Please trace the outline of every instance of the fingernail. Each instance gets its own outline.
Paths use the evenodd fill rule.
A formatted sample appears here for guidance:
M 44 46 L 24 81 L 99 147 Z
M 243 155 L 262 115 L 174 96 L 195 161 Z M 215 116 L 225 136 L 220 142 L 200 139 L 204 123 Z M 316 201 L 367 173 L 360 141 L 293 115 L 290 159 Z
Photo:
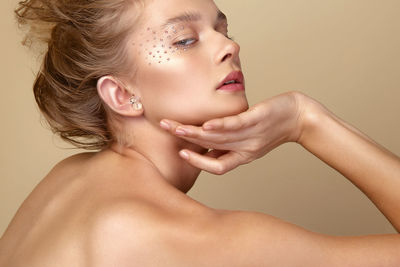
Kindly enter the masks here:
M 176 134 L 179 135 L 183 135 L 181 136 L 186 135 L 186 131 L 182 128 L 180 128 L 178 127 L 175 131 Z
M 161 127 L 167 130 L 171 129 L 170 128 L 170 125 L 166 122 L 165 121 L 161 121 L 160 124 Z
M 189 153 L 183 150 L 179 152 L 179 155 L 183 158 L 187 160 L 189 159 Z

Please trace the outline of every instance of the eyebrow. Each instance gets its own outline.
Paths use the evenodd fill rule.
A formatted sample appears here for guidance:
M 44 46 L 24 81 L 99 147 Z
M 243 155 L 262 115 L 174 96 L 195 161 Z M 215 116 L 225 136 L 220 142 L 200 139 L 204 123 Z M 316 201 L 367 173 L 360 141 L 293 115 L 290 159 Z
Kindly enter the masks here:
M 162 28 L 164 28 L 170 25 L 175 24 L 182 22 L 190 22 L 197 21 L 201 20 L 202 17 L 200 13 L 196 12 L 185 12 L 175 17 L 168 19 L 162 26 Z M 226 15 L 222 12 L 223 11 L 218 10 L 217 15 L 217 21 L 226 21 L 227 19 Z

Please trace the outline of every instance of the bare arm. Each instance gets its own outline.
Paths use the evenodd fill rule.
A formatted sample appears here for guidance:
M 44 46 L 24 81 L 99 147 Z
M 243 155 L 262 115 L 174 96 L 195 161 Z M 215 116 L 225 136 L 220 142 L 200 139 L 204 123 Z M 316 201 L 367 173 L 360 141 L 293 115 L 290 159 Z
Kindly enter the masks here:
M 303 120 L 305 125 L 298 141 L 302 146 L 342 174 L 367 195 L 392 224 L 399 233 L 400 231 L 400 158 L 376 143 L 356 129 L 337 117 L 319 104 L 315 102 L 311 102 L 306 107 Z
M 230 258 L 235 262 L 242 259 L 242 263 L 234 266 L 266 266 L 327 267 L 400 267 L 400 236 L 395 234 L 387 235 L 377 235 L 350 237 L 335 237 L 311 232 L 302 228 L 265 214 L 254 212 L 233 212 L 225 215 L 223 227 L 218 231 L 221 240 L 231 237 L 237 246 L 233 248 Z M 225 243 L 221 241 L 219 245 L 229 246 Z M 245 259 L 240 257 L 246 255 Z

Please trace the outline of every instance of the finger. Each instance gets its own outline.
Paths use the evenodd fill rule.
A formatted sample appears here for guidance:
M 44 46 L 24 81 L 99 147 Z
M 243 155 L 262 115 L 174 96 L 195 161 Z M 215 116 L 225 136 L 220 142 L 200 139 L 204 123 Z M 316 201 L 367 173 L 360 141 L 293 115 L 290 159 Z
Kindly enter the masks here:
M 240 155 L 234 152 L 230 151 L 228 153 L 224 154 L 217 158 L 214 158 L 206 155 L 202 155 L 192 151 L 186 149 L 181 151 L 180 151 L 179 155 L 187 161 L 188 163 L 197 168 L 204 170 L 213 174 L 221 175 L 231 170 L 240 165 L 243 161 Z M 217 153 L 216 151 L 212 153 Z
M 209 149 L 232 150 L 234 147 L 234 142 L 226 142 L 226 138 L 220 138 L 223 140 L 219 140 L 219 143 L 216 143 L 215 138 L 209 137 L 205 138 L 204 133 L 200 127 L 196 127 L 190 128 L 192 126 L 185 125 L 185 132 L 176 132 L 177 128 L 181 126 L 181 124 L 171 120 L 167 120 L 165 119 L 160 122 L 160 126 L 164 129 L 168 131 L 172 134 L 177 136 L 187 141 L 201 146 Z M 199 133 L 198 131 L 202 131 L 203 133 Z M 187 130 L 188 127 L 192 130 Z M 193 135 L 195 137 L 189 137 Z
M 160 127 L 173 133 L 178 126 L 181 125 L 181 124 L 175 121 L 171 120 L 164 119 L 160 121 Z
M 196 144 L 203 147 L 203 148 L 231 151 L 229 150 L 237 151 L 244 144 L 242 144 L 244 140 L 241 140 L 229 142 L 225 142 L 219 143 L 220 142 L 215 142 L 212 140 L 204 140 L 196 138 L 187 137 L 183 136 L 177 136 L 191 143 Z M 240 146 L 237 145 L 241 144 L 240 145 Z
M 205 154 L 202 155 L 207 156 L 213 158 L 217 158 L 229 152 L 226 150 L 213 149 L 209 151 Z
M 245 136 L 237 132 L 233 133 L 228 133 L 212 131 L 205 131 L 200 127 L 189 125 L 183 125 L 177 122 L 170 120 L 165 120 L 165 119 L 160 122 L 160 126 L 168 131 L 172 134 L 182 138 L 186 140 L 203 146 L 208 144 L 209 145 L 214 145 L 208 147 L 221 149 L 223 147 L 213 147 L 215 145 L 220 144 L 226 144 L 241 141 Z M 168 126 L 164 125 L 168 123 Z
M 249 110 L 244 112 L 237 115 L 224 117 L 225 118 L 220 118 L 211 120 L 204 123 L 202 127 L 204 131 L 217 130 L 225 130 L 232 131 L 237 130 L 248 127 L 257 123 L 259 119 L 260 116 L 253 110 L 255 109 L 251 109 Z
M 176 135 L 181 136 L 200 137 L 204 132 L 201 127 L 199 127 L 191 125 L 184 125 L 178 122 L 171 120 L 164 119 L 160 121 L 160 125 L 163 129 L 167 130 L 173 134 Z

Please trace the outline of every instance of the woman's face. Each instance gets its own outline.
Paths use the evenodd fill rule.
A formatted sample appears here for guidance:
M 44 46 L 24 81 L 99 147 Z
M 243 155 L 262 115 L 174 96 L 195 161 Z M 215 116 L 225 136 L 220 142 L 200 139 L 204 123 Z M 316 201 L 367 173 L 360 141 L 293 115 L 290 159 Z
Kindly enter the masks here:
M 230 91 L 217 89 L 221 82 L 233 71 L 241 70 L 239 55 L 240 46 L 227 37 L 227 22 L 225 17 L 216 6 L 212 0 L 150 0 L 146 2 L 143 15 L 140 20 L 138 29 L 133 33 L 129 45 L 129 49 L 132 53 L 136 72 L 134 80 L 129 83 L 138 89 L 143 104 L 145 117 L 152 122 L 157 124 L 162 119 L 172 119 L 185 124 L 199 125 L 210 119 L 239 113 L 248 109 L 248 105 L 244 90 Z

